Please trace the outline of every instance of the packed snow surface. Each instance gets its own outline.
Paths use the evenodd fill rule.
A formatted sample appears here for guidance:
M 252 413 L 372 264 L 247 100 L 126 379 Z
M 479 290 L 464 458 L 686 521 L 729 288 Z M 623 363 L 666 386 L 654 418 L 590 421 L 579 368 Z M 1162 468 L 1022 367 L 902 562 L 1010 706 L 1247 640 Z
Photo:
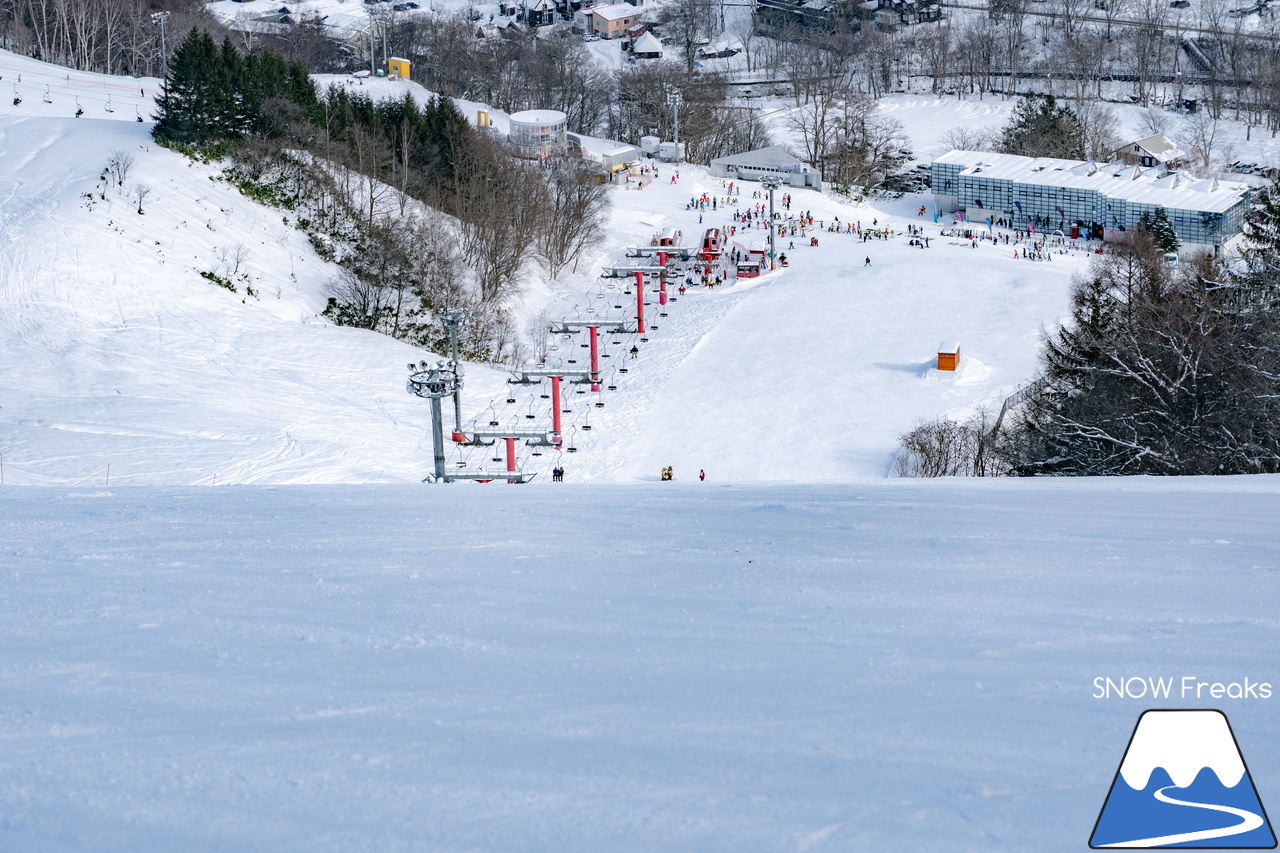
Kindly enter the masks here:
M 0 848 L 9 853 L 60 851 L 634 851 L 1082 851 L 1137 719 L 1151 699 L 1095 699 L 1095 677 L 1160 676 L 1277 682 L 1280 478 L 876 482 L 853 485 L 741 486 L 689 483 L 482 489 L 460 485 L 88 490 L 0 489 Z M 1222 700 L 1264 803 L 1280 789 L 1280 707 L 1275 699 Z M 1205 707 L 1176 695 L 1157 707 Z

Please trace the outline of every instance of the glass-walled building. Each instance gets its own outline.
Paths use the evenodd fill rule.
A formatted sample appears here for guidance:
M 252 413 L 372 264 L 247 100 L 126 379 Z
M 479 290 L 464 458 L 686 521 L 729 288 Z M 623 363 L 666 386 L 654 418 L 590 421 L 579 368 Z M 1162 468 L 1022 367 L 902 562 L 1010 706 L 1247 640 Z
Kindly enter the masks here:
M 1070 232 L 1112 240 L 1135 225 L 1142 215 L 1164 207 L 1183 243 L 1217 247 L 1239 233 L 1249 202 L 1249 187 L 1241 183 L 1191 178 L 1159 167 L 1147 168 L 1117 162 L 1108 164 L 967 151 L 952 151 L 935 160 L 932 169 L 932 186 L 939 211 L 961 211 L 969 221 L 982 222 L 988 218 L 1009 220 L 1013 227 L 1035 226 L 1036 230 Z
M 533 159 L 564 153 L 567 145 L 567 117 L 565 113 L 553 110 L 529 110 L 512 114 L 509 118 L 509 141 L 519 155 Z

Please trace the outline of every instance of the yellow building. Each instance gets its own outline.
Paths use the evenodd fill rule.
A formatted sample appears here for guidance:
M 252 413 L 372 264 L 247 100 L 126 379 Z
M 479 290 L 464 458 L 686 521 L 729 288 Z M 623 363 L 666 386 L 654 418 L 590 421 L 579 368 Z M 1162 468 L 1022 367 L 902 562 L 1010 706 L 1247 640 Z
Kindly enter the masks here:
M 408 79 L 410 76 L 410 60 L 397 57 L 391 57 L 388 61 L 388 76 L 395 78 L 403 78 Z

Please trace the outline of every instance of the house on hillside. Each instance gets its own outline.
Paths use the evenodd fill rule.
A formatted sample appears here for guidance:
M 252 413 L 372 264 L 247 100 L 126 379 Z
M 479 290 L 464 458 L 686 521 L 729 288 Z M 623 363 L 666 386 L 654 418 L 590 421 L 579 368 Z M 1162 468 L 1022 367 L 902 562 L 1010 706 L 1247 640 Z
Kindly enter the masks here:
M 940 21 L 942 12 L 940 0 L 869 0 L 863 7 L 878 30 L 892 30 L 898 27 Z
M 1126 145 L 1117 150 L 1115 156 L 1130 164 L 1136 164 L 1146 167 L 1163 166 L 1170 171 L 1175 171 L 1182 165 L 1187 153 L 1162 134 L 1157 134 Z
M 557 21 L 557 6 L 554 0 L 536 0 L 526 6 L 526 16 L 529 26 L 549 26 Z
M 639 24 L 640 12 L 638 8 L 627 3 L 620 3 L 606 6 L 600 6 L 582 9 L 575 15 L 575 28 L 589 34 L 594 34 L 605 39 L 615 39 L 620 37 L 628 30 Z

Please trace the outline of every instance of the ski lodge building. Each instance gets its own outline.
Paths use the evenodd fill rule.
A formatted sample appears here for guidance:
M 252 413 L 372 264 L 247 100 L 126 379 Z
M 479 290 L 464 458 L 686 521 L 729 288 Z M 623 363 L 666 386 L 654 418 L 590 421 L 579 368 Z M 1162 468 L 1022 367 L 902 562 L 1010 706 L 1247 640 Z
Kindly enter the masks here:
M 776 176 L 787 186 L 822 190 L 821 175 L 819 170 L 799 160 L 787 150 L 778 145 L 718 158 L 711 161 L 710 170 L 713 175 L 738 180 L 758 181 L 766 175 Z
M 1182 243 L 1217 249 L 1239 233 L 1249 205 L 1249 187 L 1243 183 L 1192 178 L 1158 167 L 1147 168 L 1118 161 L 1105 165 L 1087 161 L 1035 158 L 987 152 L 953 150 L 933 161 L 931 183 L 937 210 L 947 213 L 959 211 L 969 222 L 984 222 L 988 217 L 1011 219 L 1017 228 L 1028 222 L 1045 231 L 1059 230 L 1065 234 L 1115 240 L 1145 214 L 1164 207 Z

